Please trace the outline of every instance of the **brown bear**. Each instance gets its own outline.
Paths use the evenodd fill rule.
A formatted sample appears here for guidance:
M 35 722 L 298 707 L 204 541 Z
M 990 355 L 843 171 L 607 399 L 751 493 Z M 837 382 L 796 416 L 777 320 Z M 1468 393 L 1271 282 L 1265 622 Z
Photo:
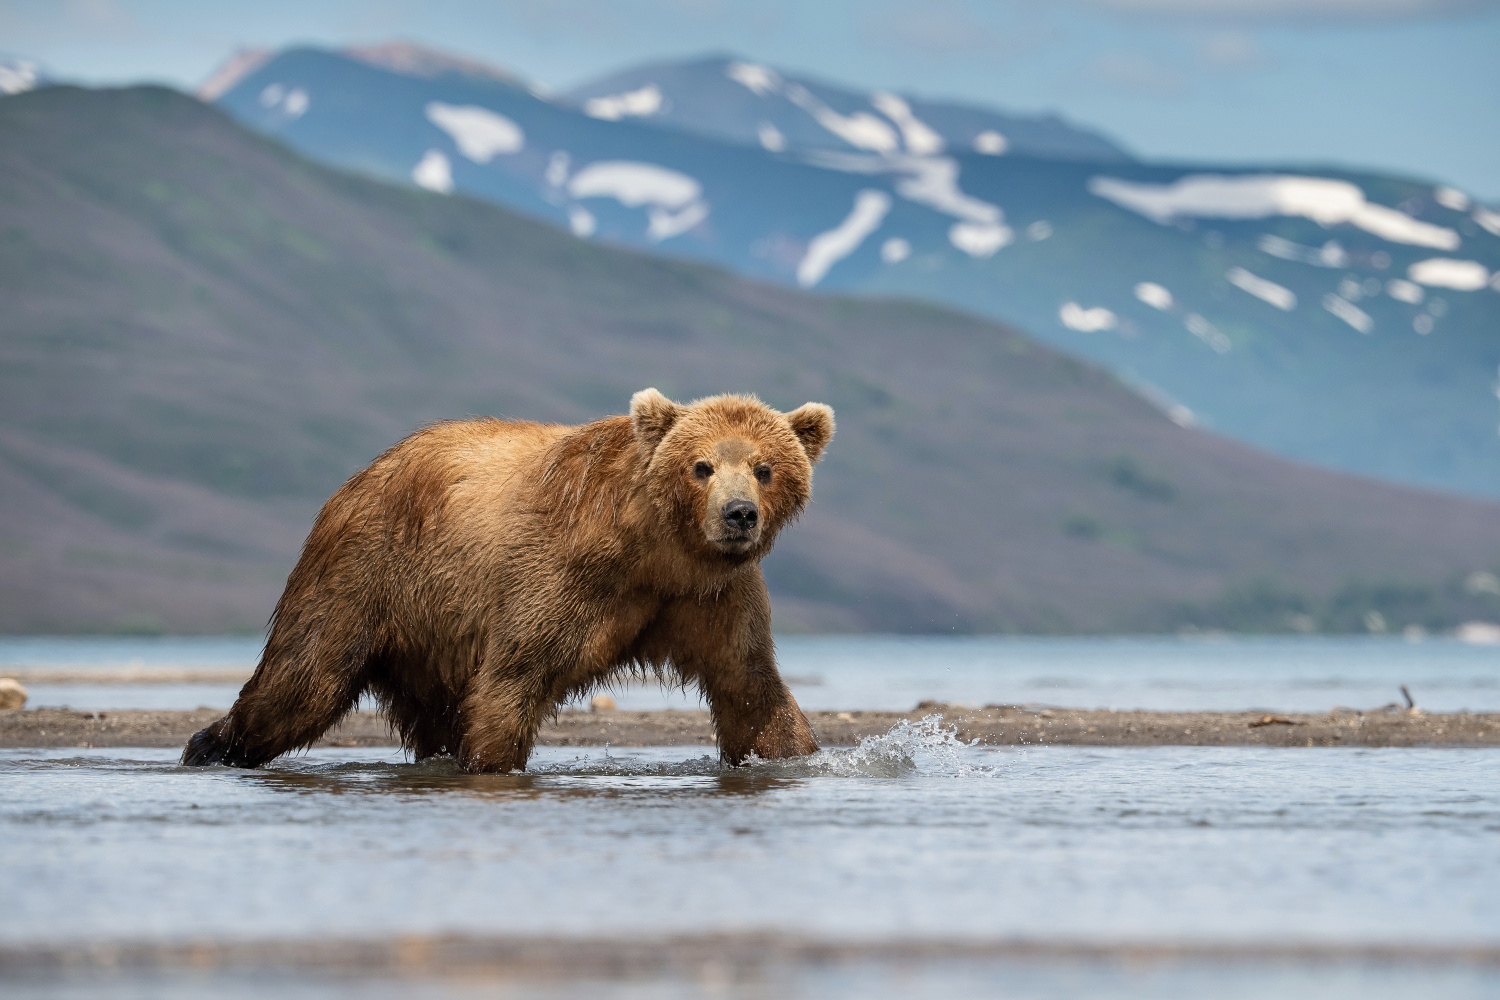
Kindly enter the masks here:
M 814 402 L 782 415 L 752 396 L 722 395 L 681 406 L 651 388 L 632 397 L 630 414 L 574 427 L 491 419 L 439 423 L 412 434 L 347 482 L 322 508 L 276 608 L 261 661 L 227 715 L 189 739 L 182 763 L 254 767 L 311 744 L 345 715 L 367 689 L 379 699 L 403 745 L 419 759 L 450 752 L 471 772 L 501 772 L 524 768 L 539 726 L 562 703 L 626 671 L 672 672 L 707 696 L 724 761 L 806 755 L 817 749 L 811 729 L 776 668 L 769 599 L 758 563 L 810 498 L 812 469 L 834 434 L 833 411 Z

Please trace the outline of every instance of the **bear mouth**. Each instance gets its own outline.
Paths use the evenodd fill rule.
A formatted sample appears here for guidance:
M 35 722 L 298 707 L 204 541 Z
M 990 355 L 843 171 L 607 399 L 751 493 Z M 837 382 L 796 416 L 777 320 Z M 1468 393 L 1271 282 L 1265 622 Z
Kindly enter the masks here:
M 735 531 L 726 529 L 717 537 L 712 537 L 708 540 L 719 550 L 728 554 L 740 555 L 750 550 L 759 541 L 760 531 Z

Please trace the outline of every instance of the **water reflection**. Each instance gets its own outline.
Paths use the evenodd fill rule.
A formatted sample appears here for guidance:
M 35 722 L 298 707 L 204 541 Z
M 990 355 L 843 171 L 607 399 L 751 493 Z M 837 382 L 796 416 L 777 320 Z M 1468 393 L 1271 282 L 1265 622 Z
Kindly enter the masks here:
M 252 771 L 239 771 L 234 776 L 280 792 L 391 797 L 454 794 L 488 799 L 587 798 L 734 796 L 755 795 L 796 783 L 796 777 L 744 768 L 727 768 L 710 756 L 682 762 L 642 762 L 609 758 L 582 758 L 566 763 L 549 762 L 523 773 L 475 775 L 464 772 L 453 758 L 442 757 L 414 763 L 352 762 L 333 764 L 311 763 L 295 759 Z
M 923 761 L 928 775 L 947 773 L 967 776 L 994 772 L 991 767 L 959 759 L 966 747 L 939 715 L 933 715 L 916 722 L 899 722 L 886 734 L 864 738 L 854 748 L 826 748 L 808 757 L 771 761 L 751 760 L 742 766 L 728 767 L 711 754 L 668 762 L 634 754 L 586 753 L 565 760 L 537 758 L 524 774 L 468 775 L 452 757 L 438 757 L 418 762 L 370 761 L 325 762 L 290 756 L 253 772 L 220 767 L 207 773 L 217 776 L 226 774 L 261 783 L 263 787 L 294 792 L 320 791 L 332 794 L 423 795 L 445 792 L 491 797 L 533 798 L 545 795 L 581 797 L 755 795 L 793 786 L 814 778 L 911 778 L 918 774 Z

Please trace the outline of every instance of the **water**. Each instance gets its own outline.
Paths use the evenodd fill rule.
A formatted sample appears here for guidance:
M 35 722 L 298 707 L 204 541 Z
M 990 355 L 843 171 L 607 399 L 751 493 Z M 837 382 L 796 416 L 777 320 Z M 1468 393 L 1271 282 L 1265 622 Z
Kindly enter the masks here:
M 276 973 L 231 976 L 202 971 L 123 977 L 78 976 L 61 982 L 12 981 L 8 996 L 53 1000 L 95 1000 L 103 994 L 117 1000 L 262 1000 L 266 997 L 295 997 L 301 1000 L 478 1000 L 683 1000 L 710 997 L 720 1000 L 911 1000 L 915 998 L 1002 998 L 1009 1000 L 1162 1000 L 1166 998 L 1261 1000 L 1268 997 L 1314 997 L 1324 1000 L 1440 997 L 1444 1000 L 1494 1000 L 1497 977 L 1483 969 L 1385 963 L 1370 965 L 1256 961 L 1227 962 L 1005 961 L 878 962 L 865 965 L 823 964 L 756 968 L 741 982 L 713 965 L 695 973 L 603 980 L 591 978 L 511 982 L 456 976 L 445 978 L 312 978 Z
M 966 748 L 931 723 L 810 759 L 727 770 L 693 749 L 539 750 L 525 775 L 467 776 L 444 760 L 412 765 L 391 751 L 328 748 L 257 771 L 178 768 L 171 750 L 0 750 L 0 838 L 6 846 L 7 876 L 0 939 L 10 944 L 98 939 L 344 938 L 446 932 L 584 937 L 771 931 L 816 939 L 1012 939 L 1101 942 L 1500 944 L 1500 749 Z M 1326 995 L 1387 995 L 1391 980 L 1338 965 L 1285 973 L 1304 986 L 1313 972 L 1330 979 Z M 1228 975 L 1234 963 L 1153 971 L 1161 996 Z M 1500 971 L 1442 966 L 1460 996 L 1500 987 Z M 1122 985 L 1124 974 L 1066 966 L 1016 971 L 1052 987 L 1060 974 Z M 964 963 L 938 963 L 921 982 L 965 981 Z M 817 989 L 806 973 L 792 978 L 805 995 L 888 995 Z M 834 977 L 848 986 L 872 975 L 867 962 Z M 1000 972 L 980 962 L 979 981 Z
M 1041 703 L 1082 708 L 1301 712 L 1330 710 L 1335 704 L 1364 710 L 1400 700 L 1399 686 L 1405 684 L 1428 711 L 1500 711 L 1500 648 L 1469 645 L 1445 638 L 1413 642 L 1388 638 L 1083 638 L 791 636 L 778 640 L 780 663 L 800 703 L 809 710 L 908 710 L 926 698 L 971 705 Z M 108 672 L 134 668 L 210 670 L 253 669 L 261 642 L 252 636 L 221 638 L 0 638 L 0 670 Z M 85 709 L 229 707 L 239 684 L 53 684 L 30 681 L 31 706 L 68 706 Z M 621 709 L 699 708 L 697 693 L 665 690 L 655 684 L 618 687 L 614 693 Z
M 0 676 L 18 671 L 27 674 L 28 707 L 69 707 L 83 710 L 228 708 L 236 697 L 241 683 L 51 683 L 31 678 L 48 674 L 105 675 L 150 670 L 209 671 L 242 671 L 247 677 L 257 662 L 263 639 L 254 636 L 183 637 L 49 636 L 0 636 Z
M 451 931 L 583 935 L 645 930 L 668 933 L 776 928 L 818 935 L 948 935 L 1135 940 L 1495 941 L 1500 931 L 1500 749 L 979 748 L 918 727 L 813 758 L 727 770 L 695 748 L 540 749 L 525 775 L 470 776 L 443 760 L 410 765 L 395 751 L 324 749 L 256 771 L 178 768 L 173 750 L 0 750 L 9 905 L 0 910 L 0 936 L 9 941 L 121 936 L 351 935 Z
M 178 768 L 175 749 L 0 749 L 0 844 L 4 844 L 0 947 L 113 940 L 333 940 L 450 933 L 583 940 L 772 932 L 795 940 L 872 942 L 870 953 L 849 962 L 773 961 L 748 970 L 663 968 L 628 977 L 585 974 L 503 983 L 433 970 L 395 980 L 297 968 L 29 973 L 7 983 L 7 996 L 341 996 L 749 997 L 1064 996 L 1109 997 L 1479 997 L 1500 995 L 1500 966 L 1482 961 L 1359 958 L 1337 949 L 1374 945 L 1500 948 L 1500 749 L 964 747 L 935 720 L 804 760 L 726 770 L 700 748 L 539 748 L 524 775 L 468 776 L 443 759 L 414 765 L 393 749 L 326 748 L 255 771 Z M 1390 702 L 1404 682 L 1427 708 L 1498 708 L 1496 650 L 1442 642 L 1347 640 L 1246 641 L 791 638 L 781 642 L 784 668 L 808 708 L 908 708 L 922 698 L 1123 707 L 1320 709 Z M 87 664 L 204 667 L 253 662 L 255 641 L 13 640 L 0 644 L 0 664 L 91 670 Z M 882 942 L 952 941 L 1223 946 L 1226 956 L 1169 960 L 996 956 L 962 959 L 881 959 Z M 1311 946 L 1313 957 L 1235 957 L 1237 947 Z M 664 696 L 648 688 L 626 692 L 641 705 Z

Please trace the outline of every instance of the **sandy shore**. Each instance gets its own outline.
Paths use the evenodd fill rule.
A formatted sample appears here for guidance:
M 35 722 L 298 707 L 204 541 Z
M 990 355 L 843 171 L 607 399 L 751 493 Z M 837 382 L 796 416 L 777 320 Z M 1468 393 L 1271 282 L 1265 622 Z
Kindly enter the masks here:
M 1285 942 L 1089 942 L 1065 940 L 951 939 L 820 940 L 803 935 L 748 932 L 650 938 L 587 938 L 405 935 L 387 939 L 355 940 L 321 939 L 169 942 L 129 941 L 0 946 L 0 976 L 27 976 L 105 972 L 117 977 L 152 970 L 189 969 L 199 974 L 212 970 L 311 972 L 344 977 L 418 976 L 422 975 L 563 980 L 636 978 L 663 974 L 715 979 L 762 981 L 768 968 L 873 964 L 899 966 L 960 961 L 1122 962 L 1140 966 L 1161 963 L 1332 963 L 1500 966 L 1500 948 L 1492 944 Z
M 1002 746 L 1039 745 L 1150 746 L 1162 745 L 1267 746 L 1500 746 L 1500 714 L 1427 714 L 1392 711 L 1275 715 L 1256 713 L 1089 711 L 1028 706 L 991 706 L 981 709 L 925 703 L 913 712 L 810 712 L 808 716 L 822 745 L 852 745 L 865 737 L 884 734 L 899 722 L 939 714 L 962 740 Z M 0 747 L 113 746 L 154 747 L 181 746 L 187 738 L 222 714 L 216 710 L 174 711 L 140 710 L 97 712 L 38 709 L 0 712 Z M 601 712 L 565 711 L 543 729 L 537 743 L 547 746 L 710 746 L 715 740 L 706 711 Z M 377 713 L 355 713 L 318 744 L 328 746 L 394 746 L 385 718 Z

